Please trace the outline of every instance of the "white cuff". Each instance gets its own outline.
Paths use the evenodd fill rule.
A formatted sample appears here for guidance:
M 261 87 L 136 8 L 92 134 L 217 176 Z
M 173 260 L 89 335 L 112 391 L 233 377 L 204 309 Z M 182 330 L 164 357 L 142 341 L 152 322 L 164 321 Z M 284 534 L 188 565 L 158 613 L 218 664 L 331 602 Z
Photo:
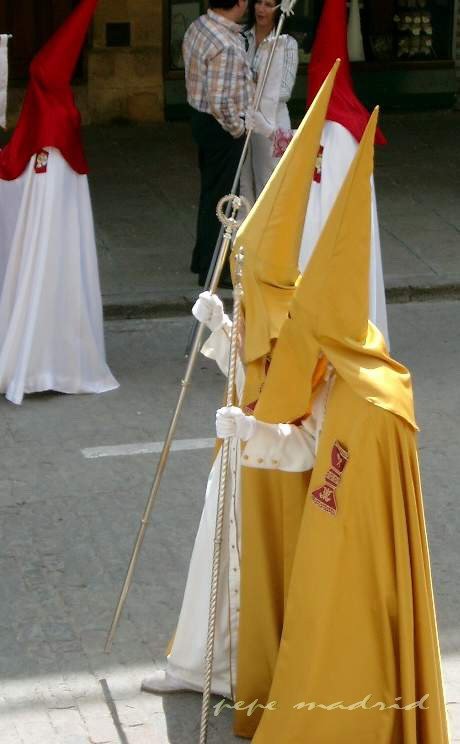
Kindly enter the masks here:
M 228 316 L 224 315 L 223 323 L 211 333 L 201 349 L 201 353 L 206 357 L 215 361 L 225 376 L 228 371 L 230 344 L 230 339 L 232 323 Z
M 207 340 L 201 348 L 201 353 L 206 357 L 215 361 L 223 374 L 227 376 L 228 372 L 230 348 L 230 341 L 232 326 L 232 321 L 225 315 L 222 325 L 210 334 Z M 237 360 L 236 379 L 236 384 L 237 398 L 239 400 L 243 390 L 245 377 L 244 367 L 238 354 Z
M 304 427 L 287 424 L 268 424 L 261 422 L 257 422 L 257 428 L 255 433 L 245 445 L 242 457 L 242 464 L 248 467 L 253 467 L 263 469 L 275 469 L 287 472 L 303 472 L 309 470 L 313 467 L 315 456 L 315 439 Z

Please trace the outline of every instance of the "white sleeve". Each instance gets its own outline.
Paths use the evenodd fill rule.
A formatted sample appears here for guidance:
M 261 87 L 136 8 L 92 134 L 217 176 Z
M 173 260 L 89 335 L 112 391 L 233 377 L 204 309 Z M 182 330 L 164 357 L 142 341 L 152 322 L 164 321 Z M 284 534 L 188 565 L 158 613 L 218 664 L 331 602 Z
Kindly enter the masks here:
M 215 361 L 224 375 L 226 375 L 228 370 L 230 346 L 230 340 L 232 325 L 231 321 L 226 315 L 223 324 L 211 333 L 201 349 L 201 353 L 207 358 Z
M 242 458 L 242 465 L 263 469 L 276 469 L 288 472 L 303 472 L 309 470 L 313 467 L 315 456 L 315 438 L 303 423 L 299 426 L 288 424 L 268 424 L 257 421 L 257 428 L 254 434 L 245 445 Z
M 296 40 L 287 34 L 284 50 L 283 70 L 281 82 L 280 99 L 281 102 L 286 102 L 290 99 L 296 78 L 299 60 L 298 51 L 298 45 Z
M 223 324 L 211 333 L 201 349 L 201 353 L 206 357 L 216 362 L 221 372 L 227 377 L 228 372 L 230 348 L 230 339 L 232 327 L 232 322 L 226 315 Z M 243 392 L 245 377 L 244 367 L 238 354 L 237 362 L 236 377 L 236 389 L 239 400 Z

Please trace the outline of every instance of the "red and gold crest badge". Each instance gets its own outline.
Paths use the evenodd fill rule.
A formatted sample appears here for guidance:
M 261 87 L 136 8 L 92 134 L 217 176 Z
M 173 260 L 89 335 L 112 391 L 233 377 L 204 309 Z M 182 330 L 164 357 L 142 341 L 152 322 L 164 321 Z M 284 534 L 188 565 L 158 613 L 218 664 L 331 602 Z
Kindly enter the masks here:
M 36 174 L 46 173 L 47 171 L 48 160 L 49 156 L 49 152 L 43 149 L 36 155 L 34 169 Z
M 336 490 L 340 484 L 342 475 L 349 458 L 349 454 L 347 449 L 337 441 L 333 445 L 331 456 L 331 465 L 325 477 L 325 482 L 320 488 L 316 489 L 312 492 L 312 498 L 315 504 L 325 511 L 334 516 L 337 514 L 337 505 Z

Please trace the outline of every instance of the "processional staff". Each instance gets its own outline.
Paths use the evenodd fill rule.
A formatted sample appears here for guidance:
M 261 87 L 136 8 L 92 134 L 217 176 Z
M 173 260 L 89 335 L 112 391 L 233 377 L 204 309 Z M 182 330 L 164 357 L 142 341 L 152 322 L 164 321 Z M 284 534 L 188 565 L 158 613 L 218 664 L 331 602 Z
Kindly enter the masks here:
M 150 517 L 159 488 L 170 450 L 178 420 L 186 393 L 190 383 L 197 356 L 201 347 L 203 333 L 205 326 L 200 324 L 188 361 L 186 372 L 182 381 L 178 400 L 163 447 L 151 490 L 142 518 L 125 579 L 106 642 L 105 651 L 110 651 L 114 636 L 131 583 Z M 218 217 L 222 217 L 225 222 L 225 229 L 221 251 L 216 268 L 216 275 L 213 279 L 211 291 L 215 291 L 234 234 L 238 228 L 240 223 L 237 219 L 237 214 L 243 203 L 249 212 L 250 204 L 242 197 L 231 195 L 220 200 L 217 211 Z M 228 202 L 231 206 L 231 213 L 228 218 L 223 212 L 223 207 Z
M 187 390 L 191 383 L 191 377 L 202 342 L 205 324 L 194 323 L 189 349 L 187 365 L 176 405 L 163 446 L 151 489 L 142 517 L 125 578 L 105 644 L 105 652 L 110 652 L 115 634 L 133 578 L 148 524 L 166 465 L 177 425 Z M 224 198 L 229 202 L 224 217 L 233 227 L 223 225 L 220 231 L 206 282 L 206 286 L 212 294 L 216 292 L 232 240 L 233 234 L 238 226 L 237 214 L 243 202 L 241 197 L 235 196 L 238 186 L 243 165 L 253 130 L 251 125 L 248 130 L 242 153 L 232 186 L 232 195 Z M 259 110 L 262 96 L 272 62 L 276 46 L 287 16 L 292 15 L 296 0 L 281 0 L 281 14 L 275 35 L 253 106 L 255 112 Z

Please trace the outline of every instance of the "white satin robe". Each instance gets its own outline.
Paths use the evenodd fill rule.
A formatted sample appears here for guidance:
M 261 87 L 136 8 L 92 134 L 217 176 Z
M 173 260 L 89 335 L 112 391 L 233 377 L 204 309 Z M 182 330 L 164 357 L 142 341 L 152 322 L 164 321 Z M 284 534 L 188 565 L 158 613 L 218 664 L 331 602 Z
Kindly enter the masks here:
M 87 177 L 74 172 L 56 148 L 47 148 L 49 152 L 47 172 L 36 173 L 34 155 L 21 177 L 12 181 L 0 180 L 0 390 L 10 402 L 21 404 L 24 394 L 48 390 L 70 393 L 99 393 L 117 388 L 118 384 L 106 363 L 101 296 L 92 211 Z

